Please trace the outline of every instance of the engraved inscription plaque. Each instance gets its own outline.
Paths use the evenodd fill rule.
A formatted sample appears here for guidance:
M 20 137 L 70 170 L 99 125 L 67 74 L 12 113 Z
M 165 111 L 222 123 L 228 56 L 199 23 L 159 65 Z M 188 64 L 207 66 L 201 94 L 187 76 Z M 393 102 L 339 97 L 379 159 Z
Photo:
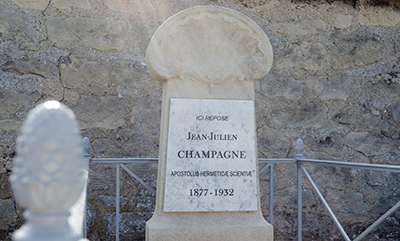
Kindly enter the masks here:
M 170 108 L 166 172 L 164 212 L 194 212 L 217 211 L 257 211 L 257 187 L 256 158 L 254 118 L 254 103 L 250 100 L 221 100 L 199 99 L 171 99 Z

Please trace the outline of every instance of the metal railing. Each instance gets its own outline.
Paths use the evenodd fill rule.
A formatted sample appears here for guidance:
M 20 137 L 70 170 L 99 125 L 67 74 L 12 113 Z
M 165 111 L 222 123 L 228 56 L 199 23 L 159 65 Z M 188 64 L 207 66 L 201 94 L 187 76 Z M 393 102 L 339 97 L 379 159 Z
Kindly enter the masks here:
M 94 158 L 90 159 L 90 163 L 103 164 L 116 164 L 116 222 L 115 224 L 116 228 L 115 232 L 116 236 L 116 241 L 120 241 L 119 240 L 120 208 L 120 168 L 124 169 L 127 173 L 139 182 L 155 196 L 156 195 L 156 191 L 148 185 L 138 176 L 129 169 L 125 164 L 154 164 L 158 163 L 158 158 Z
M 346 233 L 327 202 L 311 177 L 305 168 L 303 164 L 321 165 L 328 166 L 359 169 L 400 173 L 400 166 L 388 165 L 370 164 L 335 161 L 306 159 L 303 155 L 304 148 L 302 140 L 297 140 L 295 148 L 296 154 L 295 158 L 280 159 L 260 158 L 258 159 L 259 165 L 259 175 L 268 169 L 269 169 L 270 180 L 269 183 L 269 221 L 273 226 L 274 180 L 274 165 L 279 164 L 297 164 L 297 231 L 298 241 L 302 241 L 302 184 L 303 174 L 310 183 L 313 189 L 328 212 L 331 218 L 339 230 L 344 239 L 347 241 L 351 240 Z M 128 174 L 134 178 L 154 195 L 156 195 L 156 191 L 148 185 L 139 177 L 128 168 L 125 164 L 154 164 L 158 163 L 158 158 L 91 158 L 89 163 L 98 164 L 116 164 L 116 241 L 119 241 L 119 222 L 120 182 L 119 178 L 120 172 L 120 168 L 124 169 Z M 400 201 L 391 208 L 355 239 L 353 241 L 359 241 L 370 233 L 388 217 L 400 208 Z

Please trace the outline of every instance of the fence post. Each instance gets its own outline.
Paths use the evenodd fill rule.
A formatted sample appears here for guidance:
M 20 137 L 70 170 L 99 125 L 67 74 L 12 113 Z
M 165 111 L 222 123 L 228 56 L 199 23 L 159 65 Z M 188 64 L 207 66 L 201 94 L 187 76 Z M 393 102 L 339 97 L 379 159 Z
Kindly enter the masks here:
M 269 221 L 272 226 L 274 221 L 273 212 L 274 195 L 274 163 L 271 163 L 270 168 L 270 183 L 269 192 L 270 190 L 269 196 L 270 200 L 269 207 Z
M 295 148 L 296 154 L 295 159 L 297 163 L 297 219 L 298 227 L 297 231 L 298 237 L 298 241 L 302 241 L 302 172 L 301 167 L 300 169 L 301 163 L 298 161 L 304 158 L 303 154 L 304 148 L 303 140 L 299 139 L 296 142 Z
M 78 126 L 73 113 L 68 107 L 56 101 L 48 101 L 31 110 L 22 128 L 22 133 L 17 142 L 17 156 L 14 160 L 14 165 L 11 183 L 17 201 L 25 207 L 24 216 L 27 222 L 13 234 L 13 241 L 77 241 L 80 237 L 72 229 L 68 223 L 69 209 L 75 204 L 82 192 L 85 185 L 86 179 L 84 175 L 81 140 Z
M 90 155 L 91 145 L 90 141 L 88 137 L 84 137 L 82 141 L 83 152 L 84 162 L 84 166 L 83 168 L 88 179 L 89 173 L 89 169 Z M 83 216 L 84 214 L 83 223 L 83 237 L 86 238 L 87 236 L 87 213 L 88 215 L 87 206 L 87 186 L 85 186 L 84 191 L 85 196 L 84 197 L 84 209 Z

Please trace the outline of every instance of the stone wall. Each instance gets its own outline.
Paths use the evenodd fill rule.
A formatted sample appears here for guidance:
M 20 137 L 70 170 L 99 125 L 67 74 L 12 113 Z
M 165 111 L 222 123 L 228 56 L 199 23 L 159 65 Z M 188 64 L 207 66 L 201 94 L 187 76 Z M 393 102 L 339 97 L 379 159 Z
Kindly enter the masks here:
M 271 73 L 256 84 L 256 97 L 258 148 L 260 157 L 293 157 L 295 139 L 302 138 L 305 143 L 305 157 L 312 158 L 398 165 L 400 153 L 400 2 L 393 0 L 382 1 L 360 0 L 291 0 L 118 0 L 1 0 L 0 8 L 0 240 L 9 240 L 12 231 L 22 225 L 22 207 L 15 203 L 9 182 L 17 135 L 28 111 L 38 104 L 50 99 L 61 101 L 72 109 L 78 118 L 82 134 L 92 141 L 92 157 L 157 157 L 158 150 L 161 98 L 161 85 L 150 77 L 146 69 L 144 57 L 147 45 L 156 28 L 167 18 L 178 11 L 195 5 L 214 4 L 230 7 L 249 16 L 261 26 L 272 43 L 275 57 Z M 399 200 L 400 180 L 397 174 L 317 166 L 306 166 L 351 238 L 361 232 L 378 217 Z M 115 165 L 92 164 L 90 172 L 89 197 L 90 211 L 88 232 L 90 240 L 112 240 L 115 236 Z M 142 240 L 144 236 L 144 223 L 151 217 L 155 198 L 123 170 L 121 176 L 121 240 Z M 275 236 L 277 240 L 293 240 L 296 236 L 296 172 L 294 164 L 276 165 L 275 190 Z M 339 233 L 307 181 L 304 181 L 304 240 L 342 240 Z M 372 240 L 399 240 L 400 213 L 396 213 L 367 239 Z M 155 188 L 157 166 L 153 165 L 131 165 L 131 169 Z M 268 218 L 268 173 L 261 174 L 263 214 Z

